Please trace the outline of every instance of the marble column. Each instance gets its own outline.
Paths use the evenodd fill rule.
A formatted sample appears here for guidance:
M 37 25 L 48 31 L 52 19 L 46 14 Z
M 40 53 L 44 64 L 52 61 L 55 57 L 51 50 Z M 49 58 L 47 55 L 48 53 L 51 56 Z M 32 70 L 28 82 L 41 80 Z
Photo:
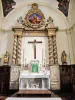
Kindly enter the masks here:
M 48 29 L 48 40 L 49 52 L 49 65 L 51 65 L 58 64 L 58 60 L 57 51 L 56 38 L 56 28 L 52 29 Z
M 54 60 L 54 64 L 58 64 L 58 59 L 57 50 L 56 39 L 56 35 L 54 35 L 53 38 L 53 54 Z
M 17 64 L 20 65 L 21 63 L 21 48 L 22 40 L 22 36 L 18 36 L 17 49 Z
M 60 90 L 60 71 L 58 63 L 57 49 L 56 42 L 56 29 L 57 31 L 56 27 L 54 28 L 50 29 L 52 28 L 48 28 L 48 32 L 49 46 L 49 58 L 50 72 L 50 85 L 52 90 Z M 53 61 L 53 62 L 52 63 L 52 61 Z
M 12 60 L 12 64 L 16 64 L 17 52 L 17 37 L 19 36 L 15 35 L 14 34 L 14 38 L 13 49 Z

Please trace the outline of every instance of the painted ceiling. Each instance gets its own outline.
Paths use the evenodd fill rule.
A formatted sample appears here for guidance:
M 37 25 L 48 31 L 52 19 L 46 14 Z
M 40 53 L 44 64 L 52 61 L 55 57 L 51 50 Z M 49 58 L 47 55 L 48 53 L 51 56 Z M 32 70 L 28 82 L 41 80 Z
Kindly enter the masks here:
M 29 2 L 32 1 L 32 0 L 2 0 L 3 12 L 5 18 L 13 9 L 14 9 L 18 6 L 19 6 L 24 3 L 27 2 L 31 3 Z M 68 16 L 69 2 L 71 1 L 67 0 L 47 0 L 48 2 L 49 3 L 53 6 L 57 8 L 55 9 L 59 9 L 66 17 Z M 35 2 L 40 2 L 40 0 L 36 1 L 38 0 L 33 0 Z M 41 2 L 47 1 L 45 0 L 41 0 Z

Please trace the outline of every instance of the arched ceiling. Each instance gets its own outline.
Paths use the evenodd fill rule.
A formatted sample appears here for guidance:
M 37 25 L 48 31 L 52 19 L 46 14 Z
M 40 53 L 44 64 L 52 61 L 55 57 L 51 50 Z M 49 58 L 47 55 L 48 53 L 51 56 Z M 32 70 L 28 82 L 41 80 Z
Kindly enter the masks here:
M 50 16 L 53 18 L 54 22 L 54 24 L 60 28 L 61 29 L 69 28 L 68 27 L 68 23 L 66 19 L 65 13 L 63 13 L 58 9 L 60 5 L 59 4 L 61 3 L 61 0 L 46 0 L 41 0 L 41 3 L 40 0 L 26 0 L 28 1 L 24 0 L 7 0 L 5 1 L 10 1 L 12 7 L 10 7 L 14 9 L 9 10 L 9 12 L 4 16 L 4 20 L 2 22 L 2 28 L 5 29 L 10 29 L 14 26 L 18 25 L 17 20 L 21 15 L 24 19 L 25 15 L 26 14 L 27 14 L 29 10 L 30 9 L 31 9 L 32 2 L 33 3 L 37 3 L 39 5 L 39 9 L 41 9 L 44 14 L 44 15 L 46 19 Z M 69 0 L 66 0 L 66 3 L 67 1 Z M 62 0 L 63 1 L 65 1 L 65 0 Z
M 9 11 L 10 12 L 14 9 L 20 6 L 25 3 L 26 5 L 26 3 L 37 2 L 38 2 L 39 4 L 40 0 L 26 0 L 28 1 L 24 0 L 2 0 L 2 3 L 4 15 L 5 17 L 8 13 L 9 15 Z M 41 2 L 42 2 L 50 4 L 57 9 L 58 9 L 66 16 L 68 16 L 68 12 L 69 0 L 41 0 Z

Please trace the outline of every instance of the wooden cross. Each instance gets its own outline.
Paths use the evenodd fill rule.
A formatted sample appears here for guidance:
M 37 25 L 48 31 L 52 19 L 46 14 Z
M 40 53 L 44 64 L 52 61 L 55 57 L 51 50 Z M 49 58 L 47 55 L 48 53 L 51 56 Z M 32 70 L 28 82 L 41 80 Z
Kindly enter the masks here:
M 36 38 L 33 42 L 31 41 L 27 42 L 29 43 L 33 43 L 34 45 L 34 59 L 36 59 L 36 43 L 42 43 L 42 41 L 36 41 Z

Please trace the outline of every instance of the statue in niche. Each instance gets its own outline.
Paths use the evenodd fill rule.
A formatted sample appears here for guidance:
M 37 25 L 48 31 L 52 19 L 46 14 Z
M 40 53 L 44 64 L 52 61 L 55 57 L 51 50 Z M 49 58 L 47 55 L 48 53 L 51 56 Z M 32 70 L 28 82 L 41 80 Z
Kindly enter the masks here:
M 4 56 L 4 63 L 7 64 L 9 63 L 9 59 L 10 55 L 8 51 L 7 50 Z
M 61 59 L 62 65 L 66 65 L 67 64 L 66 59 L 67 61 L 67 55 L 64 50 L 61 55 Z

